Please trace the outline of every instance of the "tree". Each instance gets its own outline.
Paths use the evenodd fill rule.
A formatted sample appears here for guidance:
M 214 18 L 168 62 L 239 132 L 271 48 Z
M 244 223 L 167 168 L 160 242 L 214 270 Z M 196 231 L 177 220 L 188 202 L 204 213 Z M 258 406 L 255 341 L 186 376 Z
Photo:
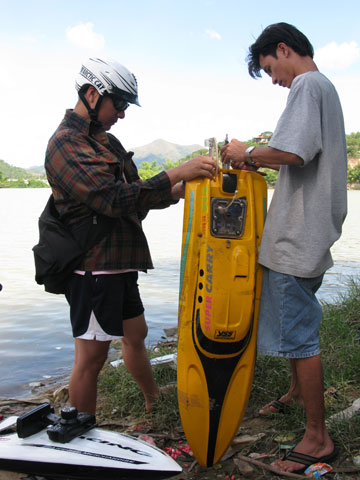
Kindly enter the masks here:
M 31 178 L 30 180 L 29 178 L 28 185 L 26 185 L 30 188 L 46 188 L 49 186 L 46 182 L 39 179 Z
M 166 160 L 162 165 L 163 170 L 165 170 L 165 171 L 175 167 L 179 165 L 184 162 L 181 159 L 176 161 L 171 161 L 170 159 L 166 159 Z
M 360 183 L 360 163 L 352 168 L 349 168 L 348 171 L 348 183 Z
M 276 183 L 278 176 L 278 171 L 271 169 L 265 168 L 260 170 L 266 174 L 265 179 L 268 185 L 274 186 Z
M 354 132 L 349 135 L 346 135 L 346 139 L 347 153 L 349 158 L 360 158 L 360 132 L 356 132 L 355 134 Z
M 163 166 L 159 165 L 158 165 L 156 161 L 153 161 L 150 165 L 150 163 L 145 161 L 140 164 L 138 168 L 138 172 L 139 176 L 142 180 L 146 180 L 154 176 L 160 172 Z

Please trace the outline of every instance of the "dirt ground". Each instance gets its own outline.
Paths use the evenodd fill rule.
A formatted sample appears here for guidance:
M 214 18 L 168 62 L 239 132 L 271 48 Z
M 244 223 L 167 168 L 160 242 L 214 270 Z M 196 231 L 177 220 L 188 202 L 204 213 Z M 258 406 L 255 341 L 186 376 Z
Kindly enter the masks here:
M 238 433 L 229 449 L 219 463 L 209 468 L 201 467 L 194 459 L 181 429 L 175 432 L 153 432 L 145 425 L 129 424 L 125 427 L 115 423 L 109 418 L 98 425 L 103 428 L 125 431 L 146 441 L 153 442 L 157 447 L 165 449 L 180 465 L 183 469 L 182 473 L 173 477 L 173 480 L 240 480 L 244 479 L 253 480 L 267 480 L 279 478 L 309 478 L 300 475 L 290 474 L 276 475 L 269 465 L 273 459 L 278 458 L 279 452 L 277 448 L 265 454 L 255 454 L 250 452 L 262 452 L 262 438 L 266 429 L 265 423 L 271 420 L 254 416 L 245 418 Z M 0 399 L 0 415 L 7 417 L 11 415 L 19 415 L 41 403 L 47 401 L 48 397 L 40 395 L 36 398 L 18 400 Z M 326 476 L 331 479 L 342 480 L 360 480 L 360 466 L 356 469 L 351 459 L 346 458 L 345 454 L 341 454 L 332 465 L 333 471 Z M 21 473 L 8 472 L 0 470 L 0 480 L 18 480 L 27 476 Z M 62 402 L 54 404 L 56 412 Z

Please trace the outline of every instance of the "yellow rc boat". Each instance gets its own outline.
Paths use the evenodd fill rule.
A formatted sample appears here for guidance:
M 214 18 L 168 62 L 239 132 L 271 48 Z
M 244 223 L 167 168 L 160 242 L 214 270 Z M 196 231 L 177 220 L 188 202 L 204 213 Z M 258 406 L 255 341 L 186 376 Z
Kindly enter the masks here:
M 257 326 L 261 288 L 262 271 L 257 262 L 259 248 L 267 207 L 267 187 L 262 175 L 253 172 L 220 168 L 215 180 L 203 179 L 190 181 L 186 185 L 183 227 L 179 307 L 177 370 L 178 401 L 182 423 L 187 440 L 199 464 L 203 466 L 210 466 L 218 462 L 227 449 L 236 433 L 244 415 L 251 389 L 255 362 Z

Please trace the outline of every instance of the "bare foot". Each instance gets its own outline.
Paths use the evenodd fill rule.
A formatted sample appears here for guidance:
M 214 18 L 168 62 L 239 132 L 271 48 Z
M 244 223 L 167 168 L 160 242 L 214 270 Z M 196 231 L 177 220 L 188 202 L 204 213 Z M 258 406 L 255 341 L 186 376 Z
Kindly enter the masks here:
M 156 402 L 160 396 L 169 394 L 172 391 L 177 387 L 177 383 L 173 382 L 161 387 L 159 387 L 157 393 L 153 395 L 147 395 L 147 397 L 145 397 L 145 407 L 147 412 L 151 412 L 153 409 L 153 407 Z
M 177 382 L 169 382 L 168 384 L 161 387 L 160 388 L 160 394 L 162 395 L 166 395 L 170 393 L 176 389 L 177 387 Z
M 144 394 L 144 392 L 143 392 L 145 400 L 145 409 L 147 412 L 151 412 L 153 409 L 154 405 L 159 397 L 160 395 L 160 391 L 159 387 L 155 384 L 156 386 L 156 390 L 155 392 L 150 394 L 151 393 Z

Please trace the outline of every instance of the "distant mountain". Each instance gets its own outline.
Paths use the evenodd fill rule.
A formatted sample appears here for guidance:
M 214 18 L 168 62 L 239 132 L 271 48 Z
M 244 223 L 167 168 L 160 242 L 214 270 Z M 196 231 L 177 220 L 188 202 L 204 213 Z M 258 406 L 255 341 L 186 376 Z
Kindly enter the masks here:
M 144 161 L 151 163 L 155 161 L 159 164 L 164 163 L 167 159 L 174 161 L 184 158 L 194 152 L 205 147 L 198 144 L 188 145 L 180 145 L 168 142 L 162 139 L 158 139 L 144 146 L 132 148 L 128 149 L 134 152 L 133 160 L 137 166 Z
M 4 178 L 20 179 L 21 178 L 31 178 L 32 175 L 25 169 L 11 165 L 4 161 L 5 160 L 0 160 L 0 175 Z
M 26 169 L 29 172 L 35 174 L 45 175 L 45 170 L 44 165 L 40 165 L 42 166 L 33 166 Z
M 7 179 L 28 179 L 41 177 L 45 177 L 45 171 L 44 166 L 40 166 L 27 168 L 16 167 L 7 163 L 3 160 L 0 160 L 0 177 Z
M 158 139 L 146 145 L 128 149 L 134 152 L 133 160 L 137 166 L 144 161 L 151 163 L 155 161 L 159 164 L 164 163 L 167 159 L 174 161 L 181 159 L 204 147 L 198 144 L 188 145 L 182 145 L 176 144 L 160 139 Z M 34 166 L 24 169 L 10 165 L 0 159 L 0 171 L 5 177 L 18 178 L 28 178 L 34 175 L 45 175 L 45 170 L 43 165 L 39 166 Z

